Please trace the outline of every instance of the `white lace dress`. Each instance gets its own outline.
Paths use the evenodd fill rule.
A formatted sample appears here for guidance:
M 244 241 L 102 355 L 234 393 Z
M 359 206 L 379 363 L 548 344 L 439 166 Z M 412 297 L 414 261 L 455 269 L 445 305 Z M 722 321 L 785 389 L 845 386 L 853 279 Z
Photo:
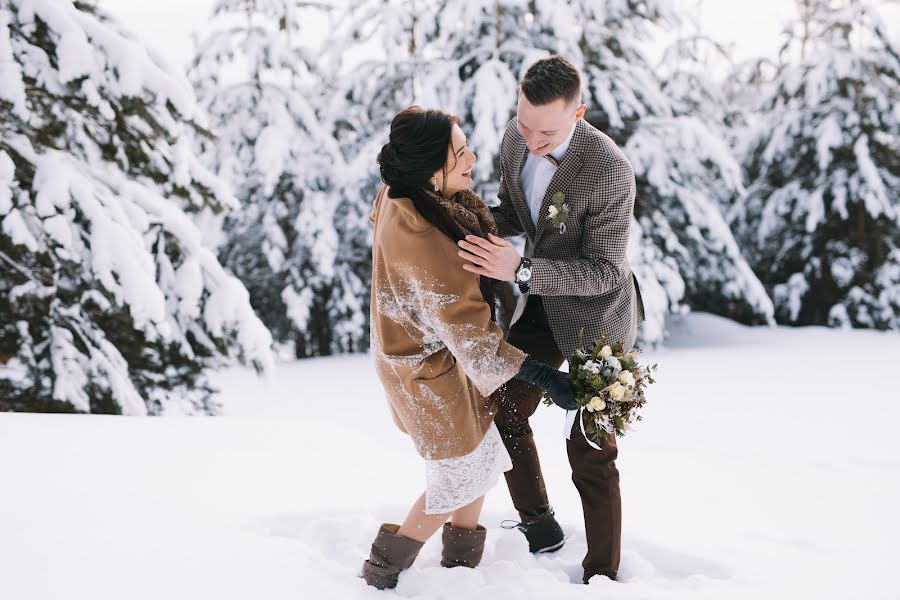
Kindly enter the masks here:
M 484 438 L 476 449 L 470 453 L 461 457 L 426 461 L 426 494 L 425 513 L 430 514 L 438 514 L 452 512 L 470 503 L 483 495 L 494 486 L 502 473 L 512 469 L 512 462 L 495 424 L 492 423 Z

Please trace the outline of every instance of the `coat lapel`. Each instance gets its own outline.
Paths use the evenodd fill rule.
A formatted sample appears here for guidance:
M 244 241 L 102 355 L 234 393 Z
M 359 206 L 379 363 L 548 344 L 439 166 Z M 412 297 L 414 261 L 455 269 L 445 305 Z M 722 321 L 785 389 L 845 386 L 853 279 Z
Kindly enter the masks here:
M 579 171 L 582 163 L 582 150 L 586 134 L 584 121 L 580 119 L 576 125 L 574 134 L 568 150 L 552 178 L 543 199 L 538 215 L 537 231 L 533 239 L 536 246 L 543 233 L 549 229 L 553 229 L 547 214 L 553 195 L 558 192 L 564 192 L 568 185 L 572 182 Z
M 511 176 L 507 183 L 511 198 L 517 213 L 522 224 L 525 229 L 529 239 L 534 240 L 536 233 L 534 224 L 532 221 L 529 208 L 522 189 L 521 180 L 521 173 L 523 168 L 528 154 L 528 149 L 520 135 L 514 147 L 514 155 L 512 159 L 510 172 Z

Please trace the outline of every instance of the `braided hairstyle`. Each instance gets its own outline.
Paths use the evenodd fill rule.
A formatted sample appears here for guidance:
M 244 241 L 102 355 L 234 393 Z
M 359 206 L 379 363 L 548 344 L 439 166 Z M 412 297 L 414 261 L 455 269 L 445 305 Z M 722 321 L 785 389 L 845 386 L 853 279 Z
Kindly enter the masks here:
M 464 239 L 466 232 L 435 199 L 431 192 L 431 178 L 436 171 L 443 169 L 445 174 L 456 165 L 447 166 L 448 150 L 450 146 L 452 127 L 460 124 L 459 118 L 443 111 L 412 106 L 398 113 L 392 120 L 388 143 L 383 146 L 377 158 L 382 181 L 389 186 L 388 197 L 393 198 L 409 198 L 420 215 L 455 242 Z M 496 301 L 501 297 L 500 282 L 482 276 L 479 283 L 482 296 L 491 308 L 492 319 L 496 319 Z

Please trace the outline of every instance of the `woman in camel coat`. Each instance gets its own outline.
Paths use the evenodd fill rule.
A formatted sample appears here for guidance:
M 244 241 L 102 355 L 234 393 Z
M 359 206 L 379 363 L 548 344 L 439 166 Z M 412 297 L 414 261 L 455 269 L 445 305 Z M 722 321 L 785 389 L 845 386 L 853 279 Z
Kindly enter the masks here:
M 373 359 L 396 425 L 409 435 L 426 464 L 426 488 L 401 526 L 382 524 L 362 573 L 368 584 L 381 588 L 395 587 L 399 572 L 411 565 L 423 543 L 443 525 L 443 565 L 475 567 L 481 559 L 486 530 L 477 524 L 485 494 L 512 463 L 493 421 L 497 406 L 491 395 L 514 376 L 546 388 L 553 399 L 562 404 L 575 402 L 567 376 L 530 358 L 503 340 L 503 333 L 495 321 L 499 284 L 464 269 L 456 242 L 469 233 L 484 237 L 497 232 L 491 213 L 478 196 L 470 191 L 475 156 L 469 149 L 457 119 L 441 111 L 412 107 L 401 112 L 392 122 L 390 140 L 378 155 L 384 185 L 376 197 L 370 219 L 374 225 L 371 335 Z

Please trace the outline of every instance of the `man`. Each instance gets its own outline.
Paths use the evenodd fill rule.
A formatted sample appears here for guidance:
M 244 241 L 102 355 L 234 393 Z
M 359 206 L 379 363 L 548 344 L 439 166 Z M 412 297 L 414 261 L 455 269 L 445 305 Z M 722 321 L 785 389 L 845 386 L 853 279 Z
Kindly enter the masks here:
M 482 238 L 469 236 L 459 242 L 461 256 L 469 261 L 465 269 L 500 281 L 515 281 L 523 292 L 507 341 L 543 363 L 558 367 L 580 347 L 579 332 L 584 331 L 583 342 L 591 344 L 605 336 L 631 349 L 644 314 L 639 288 L 625 256 L 635 197 L 635 179 L 631 166 L 613 140 L 582 120 L 587 106 L 581 103 L 581 79 L 578 70 L 565 58 L 554 56 L 534 62 L 520 83 L 517 116 L 508 124 L 501 147 L 500 205 L 492 209 L 501 237 Z M 514 464 L 505 477 L 532 553 L 559 550 L 565 540 L 550 505 L 528 419 L 540 404 L 541 390 L 515 379 L 499 390 L 500 404 L 496 422 Z M 576 423 L 568 434 L 567 449 L 573 480 L 582 500 L 588 549 L 583 563 L 585 583 L 596 574 L 616 578 L 620 556 L 621 532 L 621 506 L 616 441 L 612 435 L 599 451 L 590 446 Z M 511 244 L 502 238 L 526 234 L 525 257 L 520 257 Z

